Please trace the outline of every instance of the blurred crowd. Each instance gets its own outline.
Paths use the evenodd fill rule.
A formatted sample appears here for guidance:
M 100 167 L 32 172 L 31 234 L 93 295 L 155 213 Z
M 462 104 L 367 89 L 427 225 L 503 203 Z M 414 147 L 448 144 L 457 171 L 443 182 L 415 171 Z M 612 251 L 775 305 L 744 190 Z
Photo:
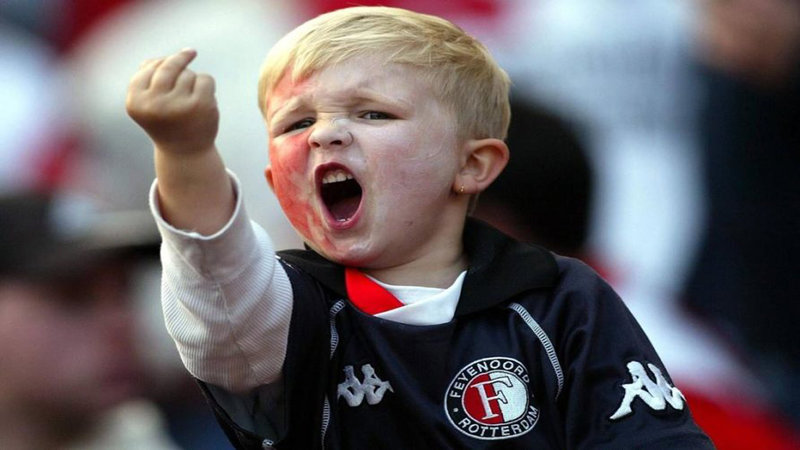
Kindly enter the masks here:
M 301 245 L 265 184 L 267 137 L 256 103 L 257 71 L 268 49 L 284 33 L 312 15 L 352 4 L 383 4 L 436 14 L 456 22 L 488 45 L 513 79 L 510 167 L 482 197 L 475 214 L 515 236 L 587 261 L 609 280 L 644 327 L 698 420 L 720 449 L 800 449 L 800 336 L 793 324 L 800 315 L 800 87 L 800 0 L 454 0 L 450 1 L 250 0 L 7 0 L 0 3 L 0 254 L 0 447 L 9 448 L 221 449 L 229 447 L 181 364 L 160 318 L 157 235 L 147 212 L 147 191 L 153 180 L 152 151 L 146 136 L 124 115 L 125 86 L 141 61 L 189 46 L 199 50 L 193 69 L 215 76 L 221 119 L 218 147 L 244 187 L 250 215 L 268 230 L 279 249 Z

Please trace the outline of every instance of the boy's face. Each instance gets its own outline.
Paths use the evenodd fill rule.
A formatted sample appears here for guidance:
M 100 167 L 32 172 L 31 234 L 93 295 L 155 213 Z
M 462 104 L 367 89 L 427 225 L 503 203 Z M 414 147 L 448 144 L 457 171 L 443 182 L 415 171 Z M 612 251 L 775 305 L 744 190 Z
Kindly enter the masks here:
M 417 69 L 399 64 L 383 64 L 383 58 L 371 56 L 354 58 L 321 70 L 304 79 L 293 82 L 289 77 L 284 77 L 269 98 L 267 117 L 270 139 L 270 163 L 266 175 L 291 223 L 314 249 L 328 258 L 347 265 L 377 269 L 408 263 L 450 245 L 460 245 L 460 229 L 457 225 L 465 213 L 462 203 L 454 200 L 453 183 L 460 166 L 461 152 L 454 114 L 439 101 Z

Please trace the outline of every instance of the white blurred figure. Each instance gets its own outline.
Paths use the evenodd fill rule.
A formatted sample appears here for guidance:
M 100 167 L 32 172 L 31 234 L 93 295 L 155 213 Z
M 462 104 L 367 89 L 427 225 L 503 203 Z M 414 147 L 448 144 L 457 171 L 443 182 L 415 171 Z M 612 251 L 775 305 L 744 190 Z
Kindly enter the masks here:
M 45 44 L 31 35 L 3 22 L 0 17 L 0 96 L 2 103 L 0 110 L 0 167 L 0 191 L 25 188 L 34 188 L 49 183 L 47 168 L 53 158 L 58 158 L 51 152 L 57 149 L 66 132 L 67 124 L 63 118 L 66 105 L 63 89 L 63 79 L 54 62 L 54 54 Z
M 697 203 L 699 187 L 694 129 L 697 98 L 691 78 L 691 12 L 689 3 L 679 0 L 644 0 L 635 2 L 575 0 L 557 1 L 543 0 L 532 4 L 517 16 L 515 58 L 509 58 L 506 64 L 516 85 L 581 125 L 599 176 L 592 241 L 593 250 L 623 279 L 654 285 L 661 290 L 671 290 L 680 284 L 699 229 L 702 205 Z

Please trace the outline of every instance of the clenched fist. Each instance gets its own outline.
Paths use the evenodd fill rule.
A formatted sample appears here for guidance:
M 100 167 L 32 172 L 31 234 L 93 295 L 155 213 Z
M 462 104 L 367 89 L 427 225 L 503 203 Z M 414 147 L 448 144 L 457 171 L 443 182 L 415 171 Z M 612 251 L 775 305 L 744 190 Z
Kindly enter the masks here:
M 175 155 L 202 152 L 213 148 L 219 125 L 219 114 L 214 93 L 215 87 L 213 78 L 208 75 L 197 74 L 187 68 L 197 54 L 195 50 L 187 49 L 167 57 L 145 61 L 131 79 L 126 100 L 126 109 L 131 118 L 145 130 L 155 144 L 157 150 Z
M 128 113 L 149 135 L 155 146 L 154 158 L 157 180 L 159 205 L 163 218 L 176 227 L 209 235 L 219 230 L 231 217 L 235 204 L 235 195 L 223 162 L 214 142 L 218 131 L 219 117 L 214 91 L 214 80 L 208 75 L 196 74 L 187 68 L 196 55 L 195 50 L 184 50 L 168 57 L 145 61 L 130 81 L 126 104 Z

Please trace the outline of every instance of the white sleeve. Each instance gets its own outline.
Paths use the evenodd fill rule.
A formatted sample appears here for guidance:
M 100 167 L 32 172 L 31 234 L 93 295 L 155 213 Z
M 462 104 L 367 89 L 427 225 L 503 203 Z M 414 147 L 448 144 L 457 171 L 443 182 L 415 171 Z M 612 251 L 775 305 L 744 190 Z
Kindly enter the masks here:
M 292 288 L 286 272 L 278 261 L 270 238 L 261 227 L 248 219 L 241 197 L 238 179 L 229 173 L 237 195 L 237 204 L 231 220 L 218 232 L 207 237 L 191 231 L 178 230 L 167 223 L 160 214 L 156 190 L 157 180 L 153 183 L 150 193 L 150 206 L 162 237 L 161 255 L 162 267 L 162 303 L 167 329 L 175 342 L 184 365 L 194 377 L 234 392 L 243 392 L 257 386 L 276 381 L 280 376 L 285 356 L 292 308 Z

